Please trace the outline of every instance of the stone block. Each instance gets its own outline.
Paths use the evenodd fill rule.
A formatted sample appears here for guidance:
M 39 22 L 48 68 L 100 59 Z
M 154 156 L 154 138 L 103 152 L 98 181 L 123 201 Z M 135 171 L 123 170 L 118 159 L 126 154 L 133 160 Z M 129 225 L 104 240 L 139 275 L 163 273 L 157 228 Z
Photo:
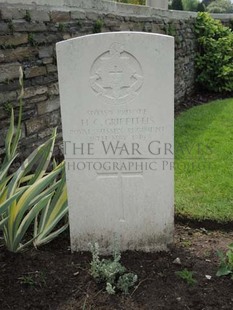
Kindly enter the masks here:
M 42 130 L 46 128 L 46 122 L 44 118 L 33 118 L 25 122 L 26 126 L 26 135 L 28 136 L 37 133 Z
M 33 35 L 33 39 L 36 44 L 44 44 L 48 43 L 49 44 L 57 42 L 63 40 L 63 34 L 61 33 L 52 34 L 50 33 L 36 33 L 34 34 Z
M 59 109 L 60 105 L 60 102 L 58 96 L 57 98 L 46 100 L 48 101 L 38 103 L 37 106 L 38 115 L 40 115 L 48 113 Z
M 100 18 L 100 14 L 95 12 L 86 12 L 86 17 L 87 19 L 96 21 L 97 20 Z
M 53 111 L 53 113 L 48 114 L 46 118 L 46 122 L 48 127 L 56 127 L 60 125 L 61 123 L 61 119 L 60 108 L 59 110 Z
M 39 58 L 47 58 L 52 57 L 52 56 L 54 52 L 54 46 L 47 46 L 45 47 L 41 47 L 39 50 Z
M 0 36 L 0 45 L 3 46 L 7 47 L 8 46 L 17 46 L 23 44 L 27 44 L 28 42 L 28 34 L 20 34 L 16 33 L 16 34 Z
M 15 49 L 5 50 L 0 50 L 0 63 L 3 62 L 10 62 L 28 60 L 33 60 L 31 59 L 37 55 L 37 53 L 38 53 L 36 48 L 30 47 L 19 47 Z
M 39 102 L 43 102 L 47 100 L 48 98 L 49 97 L 45 94 L 46 95 L 38 95 L 30 98 L 29 101 L 30 99 L 30 104 L 38 103 Z
M 47 74 L 46 67 L 44 66 L 33 66 L 35 67 L 26 68 L 24 72 L 25 72 L 25 78 L 31 78 L 39 76 L 45 75 Z
M 17 32 L 43 32 L 47 30 L 46 25 L 44 23 L 40 22 L 28 22 L 24 20 L 13 20 L 12 25 L 13 25 L 13 29 L 17 30 Z
M 20 19 L 24 19 L 24 18 L 26 14 L 26 9 L 21 9 L 17 8 L 13 7 L 15 8 L 11 7 L 13 8 L 2 8 L 1 11 L 1 15 L 3 20 L 7 20 Z
M 51 57 L 47 58 L 43 58 L 43 64 L 46 64 L 44 65 L 49 64 L 53 63 L 53 58 Z
M 57 72 L 57 66 L 53 64 L 48 64 L 47 66 L 46 64 L 47 71 L 48 73 L 52 73 Z
M 0 120 L 5 120 L 3 119 L 9 118 L 9 115 L 10 117 L 8 110 L 7 112 L 5 108 L 0 106 Z
M 162 33 L 165 31 L 161 28 L 165 26 L 160 26 L 162 25 L 152 23 L 152 29 L 151 29 L 153 33 Z
M 4 35 L 9 34 L 13 31 L 10 30 L 10 28 L 8 24 L 4 22 L 0 22 L 0 34 L 4 34 Z
M 13 101 L 17 99 L 17 92 L 15 91 L 11 91 L 9 92 L 0 92 L 0 104 L 2 104 L 6 102 Z
M 63 40 L 66 40 L 71 38 L 71 35 L 67 33 L 65 34 L 63 34 Z M 73 33 L 73 30 L 72 31 Z
M 86 18 L 86 14 L 85 11 L 71 11 L 71 19 L 78 19 L 76 20 L 84 19 Z
M 49 138 L 50 137 L 52 133 L 52 129 L 50 128 L 48 128 L 38 134 L 38 137 L 41 139 L 45 139 L 46 137 Z
M 5 64 L 1 64 L 0 67 L 0 83 L 2 82 L 6 82 L 19 77 L 19 70 L 20 64 L 19 62 L 15 62 L 13 63 Z
M 46 94 L 48 91 L 48 87 L 46 86 L 35 86 L 33 87 L 29 87 L 25 88 L 24 93 L 24 99 L 28 99 L 32 97 L 34 97 L 40 95 Z
M 32 21 L 47 22 L 51 21 L 50 20 L 50 17 L 48 11 L 44 9 L 45 10 L 41 10 L 33 9 L 34 10 L 29 10 L 29 13 Z
M 70 13 L 69 11 L 65 12 L 67 11 L 54 11 L 50 12 L 50 15 L 51 21 L 56 23 L 61 22 L 65 22 L 70 21 Z
M 24 105 L 23 113 L 22 116 L 22 120 L 23 122 L 34 118 L 36 117 L 36 110 L 34 105 L 26 103 L 28 104 Z
M 113 28 L 120 28 L 119 22 L 115 20 L 105 20 L 104 23 L 106 27 Z
M 58 76 L 57 72 L 53 73 L 47 74 L 44 76 L 39 76 L 34 78 L 32 82 L 34 86 L 35 85 L 46 85 L 46 86 L 52 83 L 57 82 Z
M 120 25 L 120 31 L 129 31 L 130 29 L 130 28 L 127 22 L 122 22 Z
M 48 92 L 49 96 L 58 96 L 59 94 L 59 90 L 58 83 L 54 83 L 54 84 L 48 86 Z

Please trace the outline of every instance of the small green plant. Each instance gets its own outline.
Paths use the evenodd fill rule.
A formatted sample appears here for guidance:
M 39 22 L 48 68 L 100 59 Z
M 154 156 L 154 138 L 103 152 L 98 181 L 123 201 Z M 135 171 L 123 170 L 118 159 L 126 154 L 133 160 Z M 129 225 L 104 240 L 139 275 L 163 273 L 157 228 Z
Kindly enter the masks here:
M 196 284 L 197 282 L 193 277 L 193 272 L 188 270 L 186 267 L 185 269 L 176 272 L 176 275 L 185 281 L 188 285 L 192 286 Z
M 8 27 L 11 32 L 13 33 L 14 31 L 14 26 L 12 21 L 11 19 L 8 23 Z
M 81 28 L 82 26 L 82 22 L 78 20 L 76 23 L 76 26 Z
M 133 287 L 137 281 L 137 275 L 136 275 L 132 273 L 126 273 L 119 277 L 117 284 L 117 289 L 118 289 L 124 293 L 127 294 L 129 293 L 129 288 Z
M 35 286 L 35 282 L 32 276 L 30 275 L 26 275 L 21 277 L 20 277 L 17 279 L 21 281 L 19 282 L 23 285 L 30 286 Z
M 36 286 L 41 288 L 45 286 L 46 286 L 46 280 L 45 276 L 43 272 L 39 272 L 38 271 L 34 272 L 31 272 L 22 276 L 17 279 L 20 280 L 20 284 L 27 286 L 35 287 Z
M 219 20 L 215 20 L 207 13 L 199 12 L 196 20 L 195 29 L 198 45 L 198 50 L 196 59 L 197 79 L 197 83 L 205 89 L 216 92 L 229 91 L 233 91 L 233 33 L 230 28 L 223 26 Z
M 233 32 L 233 18 L 231 18 L 230 21 L 230 27 Z
M 232 280 L 233 278 L 233 243 L 229 245 L 228 248 L 227 252 L 225 254 L 221 251 L 218 251 L 217 253 L 219 257 L 220 261 L 220 265 L 218 270 L 216 276 L 220 277 L 221 276 L 231 275 Z
M 103 21 L 98 19 L 98 21 L 97 19 L 93 27 L 93 33 L 98 33 L 102 32 L 103 22 Z
M 34 36 L 34 34 L 33 33 L 29 33 L 28 36 L 28 41 L 31 46 L 36 46 L 36 42 Z
M 26 14 L 24 18 L 27 22 L 31 22 L 32 19 L 29 11 L 27 9 Z
M 181 241 L 181 243 L 182 247 L 187 248 L 189 248 L 192 244 L 193 243 L 189 240 L 185 240 L 187 239 Z
M 12 105 L 8 100 L 7 103 L 6 101 L 3 105 L 3 108 L 5 112 L 11 115 Z
M 106 287 L 106 291 L 110 294 L 115 294 L 117 290 L 122 292 L 128 294 L 130 288 L 134 286 L 137 281 L 137 275 L 131 273 L 127 273 L 125 268 L 120 262 L 121 257 L 120 252 L 115 250 L 113 256 L 113 260 L 107 259 L 100 259 L 99 250 L 99 246 L 96 242 L 94 245 L 91 245 L 92 258 L 91 267 L 91 274 L 98 282 L 105 283 Z
M 176 29 L 173 23 L 168 23 L 164 28 L 167 35 L 174 36 L 176 36 Z
M 58 28 L 59 33 L 60 32 L 64 32 L 66 29 L 66 25 L 63 23 L 59 23 Z

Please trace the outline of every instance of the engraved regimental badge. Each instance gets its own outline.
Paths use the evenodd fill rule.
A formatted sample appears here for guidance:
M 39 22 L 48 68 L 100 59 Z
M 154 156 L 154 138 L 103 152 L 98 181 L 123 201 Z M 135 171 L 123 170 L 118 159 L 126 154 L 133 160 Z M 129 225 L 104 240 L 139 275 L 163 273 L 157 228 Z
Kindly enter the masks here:
M 133 100 L 139 93 L 142 87 L 143 83 L 143 74 L 141 66 L 137 59 L 133 55 L 129 53 L 125 50 L 123 45 L 119 43 L 113 43 L 109 50 L 99 56 L 94 62 L 91 68 L 90 75 L 90 81 L 91 87 L 97 96 L 101 96 L 106 103 L 119 104 L 127 103 Z

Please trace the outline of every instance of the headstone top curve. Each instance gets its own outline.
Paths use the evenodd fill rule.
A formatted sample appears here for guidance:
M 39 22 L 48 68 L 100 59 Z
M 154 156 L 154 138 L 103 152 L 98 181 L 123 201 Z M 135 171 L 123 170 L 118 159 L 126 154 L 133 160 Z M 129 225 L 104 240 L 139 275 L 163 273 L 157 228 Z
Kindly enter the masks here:
M 56 48 L 58 48 L 61 46 L 67 45 L 69 43 L 75 42 L 79 42 L 85 40 L 90 40 L 91 38 L 106 37 L 112 37 L 113 35 L 118 36 L 129 36 L 127 35 L 133 36 L 131 35 L 138 36 L 143 35 L 144 37 L 147 36 L 167 39 L 168 40 L 174 41 L 174 37 L 169 35 L 154 33 L 148 33 L 136 31 L 121 31 L 117 32 L 105 32 L 93 34 L 90 34 L 79 37 L 72 38 L 62 41 L 56 43 Z

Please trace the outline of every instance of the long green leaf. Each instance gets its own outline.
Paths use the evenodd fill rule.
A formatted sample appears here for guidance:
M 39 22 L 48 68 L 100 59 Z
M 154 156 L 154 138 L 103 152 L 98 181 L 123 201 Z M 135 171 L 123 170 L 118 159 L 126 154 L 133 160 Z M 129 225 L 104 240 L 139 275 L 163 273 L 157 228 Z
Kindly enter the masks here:
M 53 184 L 49 186 L 39 194 L 33 199 L 31 200 L 29 204 L 29 208 L 35 204 L 39 201 L 45 196 L 53 192 L 55 192 L 55 191 L 59 185 L 61 181 L 61 180 L 57 181 L 55 182 L 57 183 L 51 183 Z
M 11 153 L 11 149 L 12 141 L 14 133 L 14 111 L 12 107 L 11 112 L 10 125 L 8 130 L 5 142 L 6 152 L 6 158 L 7 160 L 11 160 L 12 155 Z
M 38 235 L 34 242 L 34 246 L 38 246 L 48 242 L 51 240 L 64 230 L 67 226 L 66 224 L 60 229 L 54 232 L 52 232 L 56 226 L 68 212 L 68 208 L 67 193 L 65 178 L 64 161 L 63 164 L 62 169 L 61 181 L 55 192 L 54 196 L 52 198 L 50 203 L 42 211 L 38 219 L 37 217 L 34 224 L 34 236 Z
M 43 239 L 50 234 L 50 233 L 55 227 L 62 219 L 68 212 L 68 207 L 66 207 L 63 211 L 58 214 L 57 215 L 55 219 L 54 217 L 54 220 L 48 225 L 47 225 L 45 229 L 40 232 L 38 232 L 38 238 L 35 240 L 39 239 L 37 240 L 39 241 Z M 36 244 L 36 241 L 35 242 Z
M 17 149 L 19 140 L 20 140 L 21 134 L 21 130 L 22 114 L 22 108 L 23 104 L 22 97 L 19 97 L 19 111 L 18 122 L 15 135 L 14 135 L 11 147 L 11 151 L 14 155 Z M 21 84 L 21 93 L 23 93 L 23 84 Z
M 61 194 L 61 195 L 58 200 L 52 211 L 49 215 L 46 225 L 47 226 L 51 225 L 51 223 L 55 221 L 59 216 L 59 214 L 63 212 L 63 210 L 67 208 L 68 204 L 67 197 L 67 193 L 66 186 L 65 186 Z
M 3 230 L 4 227 L 7 222 L 8 218 L 7 216 L 5 219 L 4 217 L 4 219 L 0 221 L 0 230 Z
M 33 184 L 36 180 L 42 177 L 45 173 L 47 169 L 50 162 L 53 151 L 54 146 L 56 137 L 56 133 L 57 131 L 55 128 L 50 139 L 50 142 L 47 147 L 43 150 L 42 156 L 40 156 L 40 160 L 35 173 L 34 177 L 31 179 L 29 184 Z
M 10 176 L 5 177 L 3 181 L 0 184 L 0 205 L 6 200 L 7 194 L 7 185 L 8 183 L 12 177 L 12 175 L 8 175 Z
M 10 220 L 9 222 L 11 227 L 9 227 L 12 232 L 13 236 L 15 235 L 19 225 L 25 213 L 28 209 L 28 205 L 29 205 L 31 200 L 32 200 L 44 190 L 57 176 L 60 172 L 61 170 L 59 165 L 57 169 L 41 179 L 37 181 L 28 188 L 20 198 L 16 205 L 13 209 L 10 215 Z
M 19 226 L 12 245 L 12 249 L 14 252 L 18 249 L 23 238 L 28 228 L 33 221 L 34 219 L 39 213 L 49 202 L 52 196 L 52 194 L 51 194 L 47 196 L 46 196 L 31 209 L 23 219 Z
M 0 205 L 0 214 L 4 213 L 13 202 L 21 195 L 25 192 L 28 187 L 29 186 L 26 186 L 22 188 L 18 191 L 12 196 L 5 201 L 1 204 Z
M 15 159 L 17 157 L 17 153 L 16 155 L 9 160 L 10 161 L 5 162 L 5 164 L 3 163 L 0 170 L 0 185 L 3 182 L 6 175 L 12 163 Z
M 48 243 L 53 240 L 53 239 L 57 237 L 68 228 L 69 224 L 67 222 L 66 224 L 57 230 L 52 233 L 48 235 L 45 234 L 46 237 L 44 238 L 39 238 L 34 240 L 34 245 L 35 247 L 39 247 L 40 246 Z
M 15 173 L 14 176 L 9 184 L 9 195 L 11 195 L 16 189 L 20 181 L 32 168 L 38 161 L 46 150 L 48 147 L 50 150 L 50 147 L 53 142 L 53 138 L 50 138 L 50 139 L 40 146 L 35 150 L 32 153 L 23 163 L 20 167 Z M 30 185 L 32 182 L 31 180 Z
M 65 167 L 64 162 L 61 163 L 62 167 L 62 171 L 61 180 L 59 185 L 55 192 L 55 195 L 54 195 L 48 208 L 43 210 L 41 216 L 40 220 L 39 231 L 42 231 L 45 227 L 47 221 L 49 220 L 50 216 L 58 202 L 59 198 L 63 195 L 65 184 Z

